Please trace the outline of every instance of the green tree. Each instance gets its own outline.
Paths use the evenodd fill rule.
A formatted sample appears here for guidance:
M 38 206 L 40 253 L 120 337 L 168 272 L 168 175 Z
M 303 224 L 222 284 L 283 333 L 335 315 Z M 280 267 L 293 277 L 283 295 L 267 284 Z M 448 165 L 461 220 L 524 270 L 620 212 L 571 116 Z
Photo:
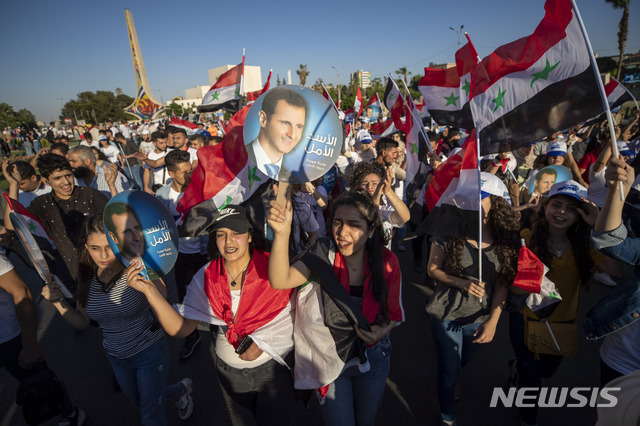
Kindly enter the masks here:
M 619 30 L 617 36 L 618 34 L 618 40 L 619 56 L 617 73 L 616 77 L 621 80 L 622 74 L 623 57 L 627 39 L 628 33 L 628 28 L 629 10 L 630 0 L 604 0 L 608 3 L 611 4 L 614 9 L 623 9 L 623 13 L 620 21 L 618 25 Z
M 102 91 L 92 92 L 88 91 L 79 93 L 76 99 L 68 101 L 61 109 L 60 119 L 69 118 L 74 118 L 74 111 L 78 116 L 82 110 L 92 111 L 91 117 L 89 117 L 89 121 L 96 125 L 96 122 L 103 122 L 108 120 L 119 121 L 132 119 L 133 117 L 125 113 L 124 109 L 132 103 L 134 99 L 124 94 L 116 95 L 110 91 Z
M 403 80 L 408 83 L 408 76 L 412 73 L 408 71 L 406 67 L 402 67 L 395 71 L 395 72 L 398 76 L 403 78 L 398 80 L 398 86 L 402 92 L 406 95 L 406 94 L 404 90 L 404 84 L 399 80 Z
M 307 64 L 300 64 L 300 69 L 295 72 L 299 75 L 300 84 L 301 86 L 305 86 L 307 77 L 310 73 L 307 68 Z
M 4 129 L 6 126 L 13 128 L 19 127 L 32 128 L 37 127 L 35 115 L 27 109 L 23 108 L 16 112 L 12 106 L 6 103 L 0 103 L 0 129 Z

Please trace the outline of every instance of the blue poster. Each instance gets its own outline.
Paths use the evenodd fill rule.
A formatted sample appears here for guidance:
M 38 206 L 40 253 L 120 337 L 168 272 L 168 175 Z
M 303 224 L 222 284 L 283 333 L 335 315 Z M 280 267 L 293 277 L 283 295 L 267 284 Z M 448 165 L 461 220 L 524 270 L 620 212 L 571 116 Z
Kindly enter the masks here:
M 150 280 L 166 275 L 172 268 L 178 256 L 178 250 L 179 238 L 175 220 L 169 210 L 154 196 L 142 191 L 124 191 L 111 198 L 105 207 L 103 220 L 108 242 L 117 259 L 119 259 L 127 268 L 132 260 L 141 258 L 146 270 L 146 274 Z

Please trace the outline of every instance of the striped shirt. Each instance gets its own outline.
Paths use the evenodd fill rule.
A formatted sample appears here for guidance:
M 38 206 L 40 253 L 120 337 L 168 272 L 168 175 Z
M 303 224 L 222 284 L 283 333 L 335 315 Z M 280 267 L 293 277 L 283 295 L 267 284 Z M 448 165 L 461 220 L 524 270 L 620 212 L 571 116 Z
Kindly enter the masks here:
M 146 297 L 138 291 L 126 285 L 126 272 L 107 293 L 102 291 L 102 285 L 94 275 L 91 283 L 87 301 L 86 312 L 91 319 L 97 321 L 102 331 L 103 337 L 103 345 L 108 354 L 120 359 L 126 359 L 141 352 L 164 337 L 164 331 L 156 321 Z

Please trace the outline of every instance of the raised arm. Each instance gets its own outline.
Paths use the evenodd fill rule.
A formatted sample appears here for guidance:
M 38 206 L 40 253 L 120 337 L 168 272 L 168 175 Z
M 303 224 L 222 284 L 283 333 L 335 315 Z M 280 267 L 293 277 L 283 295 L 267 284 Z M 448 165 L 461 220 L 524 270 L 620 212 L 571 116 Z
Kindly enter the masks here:
M 268 215 L 268 222 L 274 233 L 274 237 L 269 262 L 269 279 L 271 286 L 275 289 L 287 289 L 296 287 L 305 283 L 310 275 L 310 270 L 301 262 L 297 262 L 293 265 L 289 266 L 289 240 L 293 216 L 291 199 L 287 196 L 286 205 L 284 208 L 275 201 L 271 201 L 271 208 Z

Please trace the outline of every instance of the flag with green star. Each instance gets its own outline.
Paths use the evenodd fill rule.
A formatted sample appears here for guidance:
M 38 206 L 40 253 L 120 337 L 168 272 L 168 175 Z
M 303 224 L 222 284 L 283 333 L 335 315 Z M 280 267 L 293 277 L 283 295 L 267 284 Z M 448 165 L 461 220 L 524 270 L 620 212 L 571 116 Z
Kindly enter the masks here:
M 226 110 L 234 113 L 238 111 L 241 99 L 241 90 L 242 64 L 238 64 L 220 75 L 216 82 L 205 95 L 203 102 L 197 109 L 201 112 L 207 112 L 219 110 Z
M 22 220 L 28 230 L 34 237 L 38 237 L 48 241 L 52 248 L 56 248 L 55 244 L 38 218 L 20 203 L 16 200 L 10 198 L 6 192 L 4 195 L 7 202 L 7 208 Z
M 603 112 L 603 104 L 598 87 L 599 74 L 594 72 L 586 39 L 582 32 L 577 11 L 573 9 L 572 0 L 547 0 L 545 4 L 545 16 L 531 35 L 501 46 L 475 66 L 471 72 L 470 87 L 470 103 L 481 147 L 481 155 L 510 151 L 537 141 L 555 132 L 566 130 Z

